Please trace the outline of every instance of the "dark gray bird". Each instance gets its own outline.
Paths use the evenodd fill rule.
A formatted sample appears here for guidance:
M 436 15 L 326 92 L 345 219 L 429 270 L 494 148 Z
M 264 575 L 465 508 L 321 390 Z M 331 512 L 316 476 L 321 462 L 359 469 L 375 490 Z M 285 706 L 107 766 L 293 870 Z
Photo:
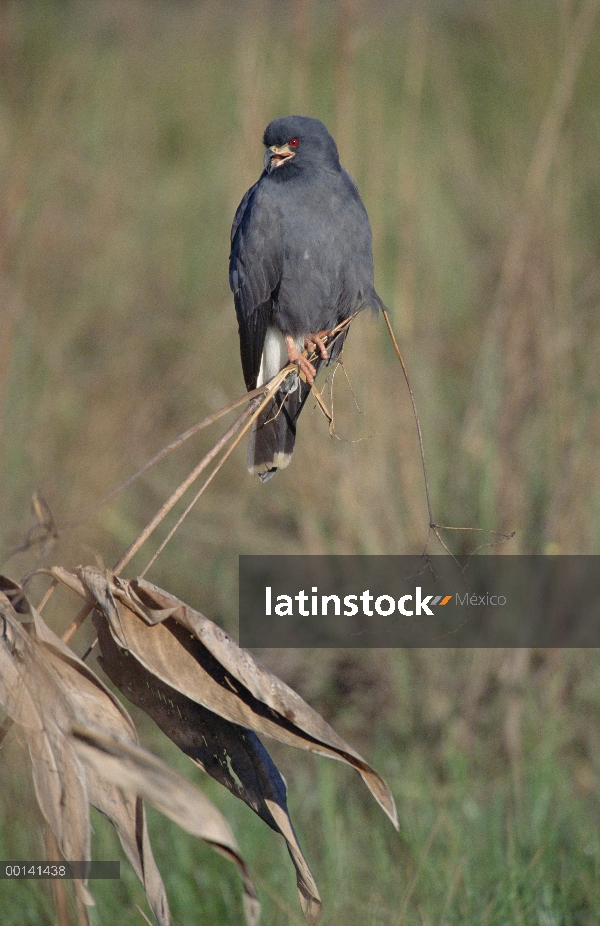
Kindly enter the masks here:
M 321 339 L 339 324 L 364 306 L 376 310 L 383 305 L 374 288 L 370 222 L 354 181 L 340 164 L 336 143 L 320 120 L 301 116 L 291 116 L 273 120 L 264 131 L 264 170 L 259 180 L 247 191 L 236 212 L 231 232 L 230 281 L 238 320 L 242 366 L 248 391 L 268 381 L 289 362 L 295 362 L 307 380 L 291 376 L 253 425 L 248 452 L 248 469 L 264 480 L 289 464 L 296 436 L 296 423 L 319 368 L 335 359 L 340 352 L 346 332 L 334 340 L 328 351 Z M 305 347 L 313 359 L 312 363 L 302 352 Z

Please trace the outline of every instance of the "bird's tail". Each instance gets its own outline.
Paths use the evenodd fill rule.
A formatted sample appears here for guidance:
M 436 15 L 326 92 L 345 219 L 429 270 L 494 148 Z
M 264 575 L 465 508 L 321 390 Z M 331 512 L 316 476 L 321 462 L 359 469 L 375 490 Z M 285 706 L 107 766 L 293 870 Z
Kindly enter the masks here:
M 258 474 L 262 481 L 266 481 L 279 469 L 289 466 L 295 442 L 297 419 L 310 392 L 310 386 L 296 378 L 296 384 L 288 391 L 280 390 L 257 418 L 252 428 L 248 449 L 248 469 L 251 474 Z
M 270 478 L 278 470 L 289 466 L 295 442 L 297 420 L 311 391 L 311 387 L 297 376 L 289 378 L 268 405 L 257 418 L 252 428 L 249 442 L 247 461 L 249 472 L 253 475 L 259 475 L 262 482 Z M 335 336 L 329 346 L 329 357 L 326 361 L 319 358 L 311 359 L 317 373 L 323 365 L 327 365 L 336 360 L 343 346 L 348 329 L 344 329 Z M 258 379 L 262 381 L 262 374 Z

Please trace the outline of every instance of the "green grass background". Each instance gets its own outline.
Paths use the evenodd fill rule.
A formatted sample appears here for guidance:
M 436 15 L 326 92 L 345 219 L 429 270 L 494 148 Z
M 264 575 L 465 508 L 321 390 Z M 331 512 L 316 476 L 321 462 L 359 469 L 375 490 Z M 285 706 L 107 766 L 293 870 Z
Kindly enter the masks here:
M 299 111 L 325 120 L 359 186 L 372 222 L 377 288 L 389 307 L 416 393 L 429 465 L 434 513 L 438 523 L 517 533 L 507 553 L 598 553 L 600 534 L 600 342 L 598 331 L 600 284 L 600 34 L 593 0 L 432 0 L 409 2 L 342 0 L 234 0 L 195 2 L 14 0 L 0 5 L 0 549 L 5 571 L 16 579 L 39 564 L 113 563 L 221 431 L 204 432 L 75 530 L 68 527 L 169 440 L 243 392 L 234 310 L 227 282 L 228 233 L 235 207 L 261 169 L 263 128 L 275 116 Z M 596 651 L 430 651 L 263 653 L 263 658 L 375 764 L 391 783 L 400 811 L 399 837 L 349 770 L 280 748 L 272 750 L 288 781 L 293 818 L 324 899 L 324 924 L 594 924 L 600 917 L 599 880 L 600 665 Z M 236 633 L 238 553 L 407 553 L 421 550 L 427 534 L 427 513 L 411 406 L 383 324 L 364 317 L 355 322 L 344 357 L 358 409 L 340 370 L 334 384 L 337 441 L 317 410 L 303 412 L 293 464 L 264 487 L 245 473 L 245 449 L 237 451 L 149 573 L 150 578 Z M 150 828 L 176 922 L 239 923 L 241 890 L 231 867 L 151 811 Z M 300 921 L 293 872 L 283 846 L 244 806 L 204 779 L 138 713 L 143 740 L 200 782 L 227 815 L 260 884 L 265 924 Z M 43 842 L 26 766 L 12 734 L 0 762 L 0 856 L 40 858 Z M 47 884 L 0 882 L 3 925 L 55 923 Z M 93 923 L 140 923 L 141 889 L 124 862 L 121 883 L 96 883 Z M 59 540 L 12 555 L 34 523 L 30 501 L 35 490 L 45 499 L 60 530 Z M 64 630 L 78 605 L 58 592 L 44 613 L 54 628 Z M 108 825 L 94 815 L 98 856 L 113 858 L 118 850 Z M 473 549 L 473 535 L 451 535 L 455 553 Z M 129 576 L 142 569 L 156 546 L 148 545 L 129 568 Z M 82 653 L 90 633 L 83 629 L 74 644 Z

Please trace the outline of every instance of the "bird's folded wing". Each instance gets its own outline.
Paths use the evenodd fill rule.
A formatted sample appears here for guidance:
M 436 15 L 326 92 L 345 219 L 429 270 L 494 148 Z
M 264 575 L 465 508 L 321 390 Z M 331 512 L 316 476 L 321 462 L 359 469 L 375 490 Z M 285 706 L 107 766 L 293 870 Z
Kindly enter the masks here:
M 247 388 L 255 388 L 267 329 L 272 311 L 272 296 L 280 281 L 282 268 L 282 244 L 278 211 L 259 181 L 246 194 L 237 210 L 232 229 L 232 243 L 230 259 L 230 283 L 233 292 L 239 328 L 242 365 Z

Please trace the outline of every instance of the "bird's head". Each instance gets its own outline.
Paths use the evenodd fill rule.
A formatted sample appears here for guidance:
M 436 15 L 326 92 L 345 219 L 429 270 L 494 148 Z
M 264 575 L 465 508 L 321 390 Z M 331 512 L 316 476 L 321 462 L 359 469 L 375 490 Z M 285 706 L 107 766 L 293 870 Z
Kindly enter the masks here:
M 264 160 L 265 171 L 276 179 L 286 179 L 307 169 L 323 167 L 333 170 L 340 170 L 338 151 L 334 140 L 322 122 L 313 118 L 301 116 L 289 116 L 273 120 L 266 128 L 263 141 L 267 149 Z

